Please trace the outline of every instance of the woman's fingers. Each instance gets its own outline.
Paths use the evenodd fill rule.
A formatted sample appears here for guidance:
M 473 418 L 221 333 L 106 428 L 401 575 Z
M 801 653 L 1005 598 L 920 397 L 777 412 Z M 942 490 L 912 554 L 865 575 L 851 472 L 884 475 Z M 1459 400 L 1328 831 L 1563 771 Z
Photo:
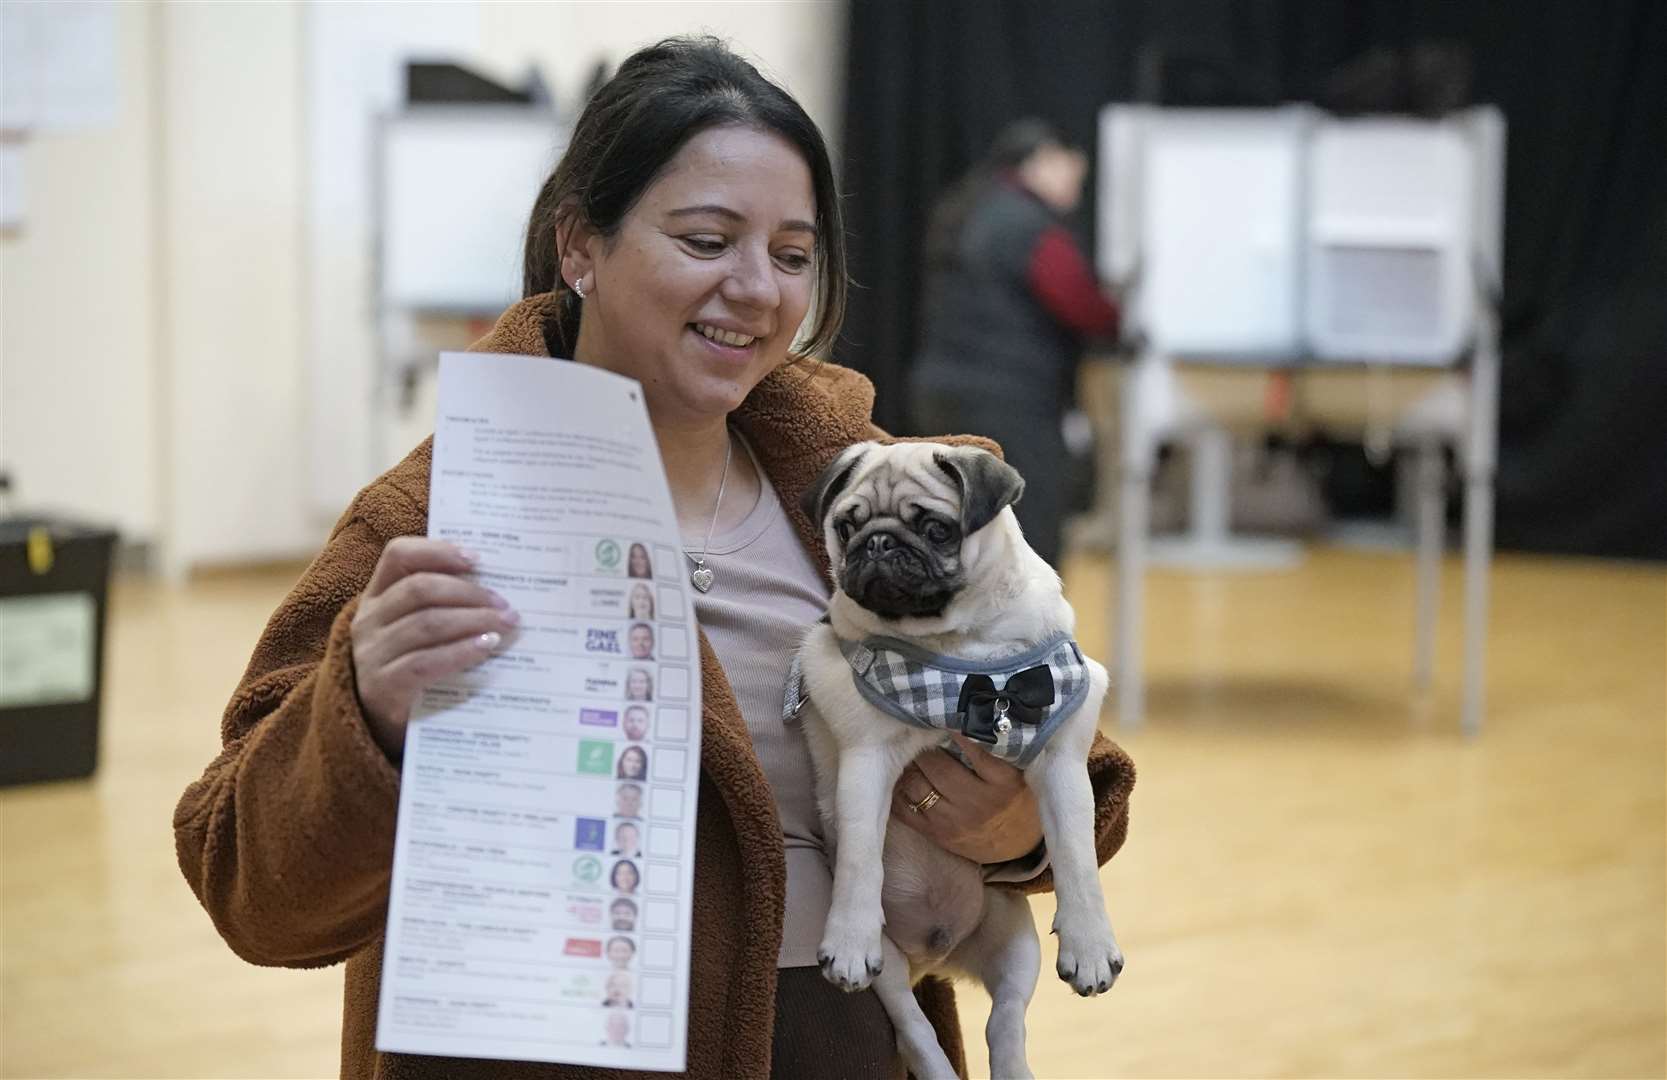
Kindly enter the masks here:
M 391 626 L 411 614 L 437 608 L 492 608 L 508 610 L 508 602 L 498 594 L 467 579 L 450 574 L 430 571 L 418 571 L 403 578 L 375 597 L 368 595 L 361 608 L 368 603 L 372 609 L 366 615 L 376 626 Z
M 487 631 L 403 654 L 391 660 L 382 669 L 381 676 L 404 693 L 412 695 L 435 682 L 472 668 L 498 651 L 502 643 L 502 633 Z
M 935 749 L 918 755 L 913 764 L 919 772 L 943 798 L 965 807 L 982 805 L 989 802 L 995 793 L 987 789 L 991 786 L 979 774 L 966 767 L 945 751 Z
M 422 537 L 406 536 L 390 540 L 384 547 L 364 593 L 369 598 L 377 597 L 405 578 L 423 571 L 452 575 L 468 573 L 476 566 L 477 558 L 451 543 Z
M 519 624 L 519 616 L 512 611 L 495 607 L 425 607 L 414 610 L 381 629 L 366 646 L 366 658 L 369 662 L 387 664 L 404 655 L 486 633 L 495 632 L 506 638 Z
M 971 769 L 983 780 L 1003 787 L 1016 788 L 1023 786 L 1023 774 L 1021 770 L 987 750 L 982 744 L 959 733 L 950 733 L 951 737 L 964 754 Z

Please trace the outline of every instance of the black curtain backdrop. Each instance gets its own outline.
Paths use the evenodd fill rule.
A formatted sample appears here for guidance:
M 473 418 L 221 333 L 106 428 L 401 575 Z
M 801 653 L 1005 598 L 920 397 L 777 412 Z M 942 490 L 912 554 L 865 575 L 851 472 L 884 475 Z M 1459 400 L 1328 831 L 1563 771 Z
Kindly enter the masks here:
M 980 155 L 1003 125 L 1023 115 L 1043 115 L 1092 152 L 1101 105 L 1149 98 L 1154 58 L 1168 55 L 1167 100 L 1196 104 L 1253 104 L 1316 99 L 1338 67 L 1368 52 L 1442 40 L 1470 47 L 1474 101 L 1498 104 L 1506 114 L 1508 145 L 1498 537 L 1501 547 L 1667 559 L 1667 4 L 1657 0 L 1532 3 L 1468 0 L 1051 0 L 851 0 L 843 167 L 856 287 L 838 359 L 869 374 L 878 388 L 877 421 L 907 432 L 906 370 L 916 342 L 922 232 L 933 200 Z M 1092 242 L 1093 178 L 1077 220 L 1085 243 Z

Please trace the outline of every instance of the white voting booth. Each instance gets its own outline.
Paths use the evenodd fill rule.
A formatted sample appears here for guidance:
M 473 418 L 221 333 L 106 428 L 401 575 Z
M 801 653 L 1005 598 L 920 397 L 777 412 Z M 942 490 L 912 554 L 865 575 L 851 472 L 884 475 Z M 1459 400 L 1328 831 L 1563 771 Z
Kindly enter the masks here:
M 528 215 L 542 183 L 565 148 L 569 132 L 552 111 L 535 105 L 416 105 L 381 119 L 376 137 L 376 303 L 381 359 L 377 385 L 378 453 L 383 462 L 398 460 L 432 420 L 432 407 L 401 405 L 415 383 L 431 389 L 436 347 L 419 332 L 425 321 L 492 319 L 520 298 L 523 244 Z M 416 427 L 403 431 L 407 413 Z
M 1300 557 L 1294 543 L 1233 536 L 1227 528 L 1231 437 L 1207 405 L 1188 394 L 1178 364 L 1250 365 L 1308 372 L 1346 367 L 1414 366 L 1443 372 L 1432 391 L 1393 417 L 1393 438 L 1417 450 L 1418 609 L 1413 675 L 1422 686 L 1430 682 L 1442 528 L 1442 447 L 1457 447 L 1465 479 L 1466 615 L 1463 726 L 1479 731 L 1496 434 L 1498 353 L 1495 305 L 1500 277 L 1504 123 L 1497 110 L 1479 107 L 1438 122 L 1398 118 L 1337 119 L 1303 105 L 1251 110 L 1202 110 L 1114 104 L 1101 112 L 1098 258 L 1101 275 L 1124 286 L 1127 334 L 1138 350 L 1122 389 L 1117 676 L 1121 724 L 1135 726 L 1142 717 L 1143 574 L 1150 557 L 1202 567 L 1282 565 Z M 1150 483 L 1159 444 L 1176 439 L 1190 443 L 1193 472 L 1190 531 L 1154 551 L 1148 537 Z

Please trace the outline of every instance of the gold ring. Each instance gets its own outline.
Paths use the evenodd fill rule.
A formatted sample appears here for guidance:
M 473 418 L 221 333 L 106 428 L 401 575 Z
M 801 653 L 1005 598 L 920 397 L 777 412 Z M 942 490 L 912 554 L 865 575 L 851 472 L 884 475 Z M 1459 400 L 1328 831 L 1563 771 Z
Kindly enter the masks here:
M 910 809 L 916 813 L 923 813 L 934 805 L 942 798 L 941 793 L 932 787 L 928 794 L 917 802 L 910 804 Z

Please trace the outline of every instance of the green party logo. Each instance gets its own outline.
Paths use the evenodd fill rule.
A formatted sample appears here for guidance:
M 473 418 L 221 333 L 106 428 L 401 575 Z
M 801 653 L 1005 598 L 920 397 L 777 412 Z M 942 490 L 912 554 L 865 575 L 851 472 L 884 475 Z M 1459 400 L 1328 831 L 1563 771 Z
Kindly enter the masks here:
M 580 740 L 578 747 L 577 772 L 605 776 L 611 774 L 613 762 L 613 743 L 594 740 Z
M 575 860 L 573 866 L 574 877 L 577 881 L 588 884 L 599 880 L 602 873 L 602 861 L 593 855 L 584 855 Z
M 621 558 L 621 552 L 618 543 L 611 539 L 605 539 L 597 543 L 595 550 L 595 556 L 598 566 L 604 569 L 611 570 L 618 566 Z

